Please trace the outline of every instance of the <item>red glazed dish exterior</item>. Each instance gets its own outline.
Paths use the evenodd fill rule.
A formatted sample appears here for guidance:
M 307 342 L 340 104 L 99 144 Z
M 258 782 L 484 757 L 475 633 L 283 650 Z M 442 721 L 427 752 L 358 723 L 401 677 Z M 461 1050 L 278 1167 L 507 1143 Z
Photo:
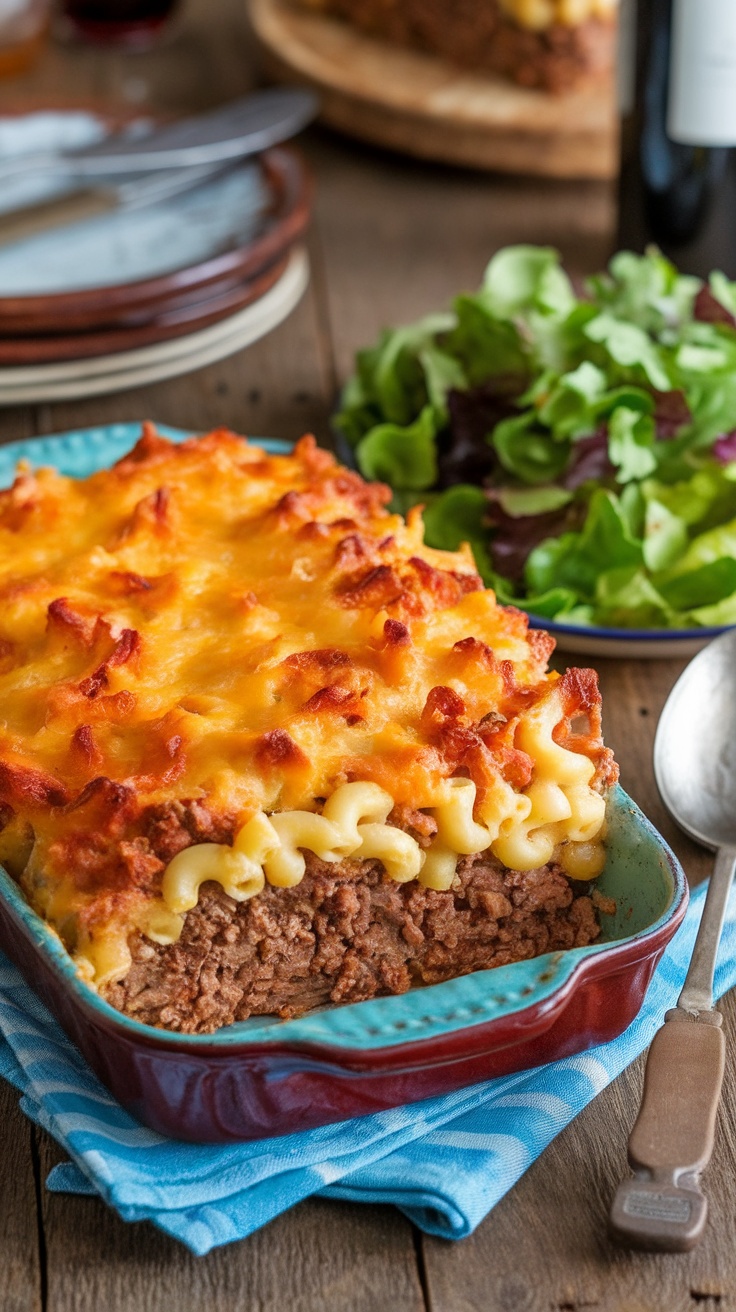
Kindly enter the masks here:
M 614 1039 L 635 1018 L 659 958 L 684 917 L 688 899 L 684 878 L 672 854 L 665 850 L 674 880 L 673 901 L 663 923 L 629 941 L 617 942 L 579 961 L 571 975 L 548 998 L 517 1011 L 435 1037 L 374 1049 L 348 1049 L 310 1043 L 244 1043 L 183 1045 L 174 1034 L 142 1027 L 132 1034 L 110 1009 L 102 1011 L 72 989 L 11 905 L 0 896 L 0 948 L 14 961 L 29 984 L 44 1001 L 102 1081 L 128 1111 L 154 1130 L 174 1138 L 202 1142 L 227 1142 L 290 1133 L 439 1095 L 480 1081 L 551 1061 Z

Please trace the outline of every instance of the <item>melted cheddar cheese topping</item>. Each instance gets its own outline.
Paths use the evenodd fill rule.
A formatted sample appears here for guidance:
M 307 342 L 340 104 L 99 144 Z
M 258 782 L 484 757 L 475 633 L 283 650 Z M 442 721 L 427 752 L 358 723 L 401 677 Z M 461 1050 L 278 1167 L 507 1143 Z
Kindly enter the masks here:
M 600 735 L 600 698 L 592 671 L 546 672 L 552 642 L 481 586 L 469 548 L 450 554 L 425 547 L 419 511 L 404 520 L 387 512 L 388 489 L 365 483 L 305 437 L 290 456 L 271 456 L 224 430 L 174 446 L 147 425 L 139 445 L 114 467 L 77 482 L 50 469 L 23 470 L 0 500 L 0 858 L 97 983 L 125 974 L 129 933 L 139 929 L 156 942 L 173 942 L 202 881 L 217 878 L 236 899 L 302 876 L 306 849 L 328 860 L 378 858 L 391 878 L 420 878 L 432 888 L 450 887 L 459 853 L 492 849 L 504 863 L 524 870 L 556 858 L 573 878 L 589 877 L 600 869 L 601 789 L 615 774 Z M 436 837 L 421 851 L 396 818 L 403 807 L 431 815 Z

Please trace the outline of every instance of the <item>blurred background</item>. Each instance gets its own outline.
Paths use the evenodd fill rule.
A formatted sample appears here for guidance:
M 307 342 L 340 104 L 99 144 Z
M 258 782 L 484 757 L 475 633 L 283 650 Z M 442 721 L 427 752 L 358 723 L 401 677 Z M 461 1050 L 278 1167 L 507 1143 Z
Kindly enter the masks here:
M 0 4 L 7 39 L 0 53 L 0 109 L 6 116 L 41 107 L 83 106 L 114 116 L 189 115 L 232 99 L 281 76 L 316 86 L 333 127 L 313 125 L 298 141 L 315 183 L 308 241 L 311 283 L 302 301 L 269 342 L 259 342 L 230 361 L 181 378 L 175 388 L 161 385 L 90 400 L 62 399 L 52 408 L 40 402 L 25 419 L 0 412 L 0 430 L 17 437 L 19 426 L 41 432 L 150 413 L 170 423 L 201 427 L 224 421 L 244 431 L 293 437 L 310 428 L 325 438 L 336 391 L 351 369 L 354 353 L 387 324 L 406 322 L 447 303 L 459 290 L 476 288 L 491 253 L 508 242 L 543 242 L 557 246 L 573 275 L 602 266 L 613 243 L 615 143 L 612 79 L 607 72 L 570 93 L 518 86 L 510 76 L 465 68 L 433 51 L 414 51 L 400 40 L 380 40 L 339 19 L 300 10 L 288 0 L 248 3 L 244 0 L 113 0 L 67 0 L 48 11 L 42 0 Z M 447 162 L 448 156 L 477 158 L 482 167 Z

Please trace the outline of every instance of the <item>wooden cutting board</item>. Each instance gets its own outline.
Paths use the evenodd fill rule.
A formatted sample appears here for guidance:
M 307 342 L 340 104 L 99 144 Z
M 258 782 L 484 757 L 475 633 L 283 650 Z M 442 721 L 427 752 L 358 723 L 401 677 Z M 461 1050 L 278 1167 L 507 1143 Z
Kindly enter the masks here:
M 283 80 L 311 85 L 321 94 L 323 121 L 356 137 L 420 157 L 484 169 L 563 178 L 611 178 L 617 168 L 616 122 L 612 79 L 603 79 L 596 86 L 561 96 L 521 88 L 494 76 L 463 71 L 439 57 L 409 50 L 363 35 L 343 22 L 299 10 L 290 0 L 248 0 L 251 23 L 271 71 Z

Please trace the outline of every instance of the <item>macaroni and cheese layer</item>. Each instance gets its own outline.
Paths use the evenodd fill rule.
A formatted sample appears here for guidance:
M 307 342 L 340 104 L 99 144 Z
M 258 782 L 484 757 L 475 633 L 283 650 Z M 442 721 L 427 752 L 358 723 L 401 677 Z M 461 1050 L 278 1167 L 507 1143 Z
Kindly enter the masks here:
M 553 641 L 482 587 L 469 548 L 450 554 L 425 547 L 419 509 L 402 518 L 388 512 L 389 489 L 364 482 L 305 437 L 288 456 L 269 455 L 226 430 L 174 445 L 146 425 L 138 446 L 117 465 L 83 480 L 23 468 L 0 497 L 0 858 L 71 953 L 82 976 L 119 1008 L 152 1024 L 196 1033 L 258 1013 L 292 1015 L 318 1004 L 364 998 L 593 940 L 599 931 L 588 887 L 603 868 L 605 792 L 617 771 L 600 735 L 600 695 L 593 670 L 547 671 Z

